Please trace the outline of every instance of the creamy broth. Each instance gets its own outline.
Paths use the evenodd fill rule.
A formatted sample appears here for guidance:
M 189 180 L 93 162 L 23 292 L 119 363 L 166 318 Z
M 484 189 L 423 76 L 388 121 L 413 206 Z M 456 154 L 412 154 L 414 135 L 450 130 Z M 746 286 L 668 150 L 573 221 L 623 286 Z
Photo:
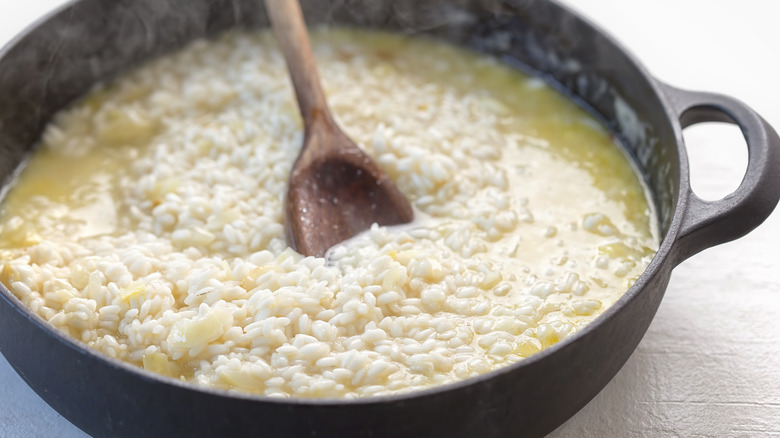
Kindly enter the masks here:
M 289 249 L 284 236 L 283 205 L 288 173 L 302 143 L 301 123 L 281 56 L 268 32 L 227 34 L 215 41 L 197 41 L 181 51 L 153 61 L 98 89 L 54 118 L 38 148 L 7 195 L 0 212 L 0 280 L 31 309 L 54 326 L 99 351 L 155 372 L 204 385 L 283 397 L 354 397 L 403 392 L 461 380 L 519 361 L 574 334 L 619 299 L 644 270 L 658 247 L 655 221 L 643 185 L 608 131 L 592 116 L 541 81 L 482 56 L 426 39 L 344 29 L 314 31 L 313 44 L 329 103 L 343 130 L 380 163 L 414 205 L 419 220 L 404 227 L 376 227 L 331 249 L 326 258 L 305 258 Z

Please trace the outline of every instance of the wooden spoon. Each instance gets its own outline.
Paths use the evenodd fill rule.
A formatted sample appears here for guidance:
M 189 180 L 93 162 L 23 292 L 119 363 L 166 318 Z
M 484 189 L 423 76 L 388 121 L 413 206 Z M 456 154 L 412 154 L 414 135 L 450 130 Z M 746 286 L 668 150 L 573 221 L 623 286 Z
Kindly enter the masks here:
M 352 141 L 339 128 L 331 116 L 320 82 L 302 13 L 297 0 L 264 0 L 277 39 L 287 64 L 294 88 L 305 130 L 304 144 L 290 175 L 286 203 L 286 219 L 292 247 L 302 254 L 322 257 L 330 247 L 367 229 L 374 223 L 390 225 L 410 222 L 414 216 L 412 207 L 390 178 Z

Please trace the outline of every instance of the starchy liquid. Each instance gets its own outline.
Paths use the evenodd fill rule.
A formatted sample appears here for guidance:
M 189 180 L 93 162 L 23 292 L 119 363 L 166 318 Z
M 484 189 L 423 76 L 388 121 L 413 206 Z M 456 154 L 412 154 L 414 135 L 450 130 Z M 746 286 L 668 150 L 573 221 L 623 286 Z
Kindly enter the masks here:
M 29 308 L 58 329 L 99 351 L 157 373 L 209 386 L 283 397 L 355 397 L 404 392 L 466 379 L 524 359 L 574 334 L 619 299 L 645 269 L 658 246 L 655 221 L 643 185 L 608 131 L 588 113 L 541 81 L 485 57 L 427 39 L 353 30 L 314 31 L 313 44 L 328 100 L 339 125 L 383 167 L 416 208 L 418 221 L 404 227 L 375 227 L 329 251 L 326 258 L 303 257 L 290 249 L 285 239 L 283 209 L 288 174 L 303 141 L 302 127 L 283 61 L 269 32 L 227 34 L 214 41 L 197 41 L 179 52 L 157 59 L 96 90 L 54 118 L 36 151 L 5 198 L 0 215 L 0 280 Z

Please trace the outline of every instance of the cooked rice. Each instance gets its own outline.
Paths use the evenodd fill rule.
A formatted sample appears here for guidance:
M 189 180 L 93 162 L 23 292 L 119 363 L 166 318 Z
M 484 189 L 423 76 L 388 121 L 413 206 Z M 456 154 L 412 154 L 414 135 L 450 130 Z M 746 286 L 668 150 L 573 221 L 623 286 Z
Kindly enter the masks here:
M 216 41 L 198 41 L 177 53 L 152 61 L 59 114 L 46 130 L 39 150 L 4 204 L 0 229 L 0 279 L 26 306 L 60 330 L 102 352 L 159 373 L 205 385 L 283 397 L 356 397 L 403 392 L 465 379 L 523 359 L 571 335 L 614 303 L 646 267 L 658 245 L 644 192 L 629 165 L 601 125 L 537 79 L 528 78 L 488 59 L 425 40 L 349 31 L 317 32 L 314 44 L 328 98 L 339 124 L 383 167 L 415 205 L 419 219 L 409 227 L 377 227 L 331 250 L 327 258 L 303 257 L 289 248 L 284 237 L 283 206 L 288 173 L 302 143 L 301 124 L 282 60 L 269 33 L 228 34 Z

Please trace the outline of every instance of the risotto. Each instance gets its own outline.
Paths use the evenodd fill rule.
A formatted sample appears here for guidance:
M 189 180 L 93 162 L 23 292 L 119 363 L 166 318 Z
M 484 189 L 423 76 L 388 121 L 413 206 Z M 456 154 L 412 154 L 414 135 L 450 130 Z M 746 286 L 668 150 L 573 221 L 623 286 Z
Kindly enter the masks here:
M 416 208 L 417 221 L 401 227 L 376 227 L 331 249 L 325 258 L 304 257 L 290 249 L 285 239 L 283 209 L 288 174 L 302 144 L 302 127 L 282 58 L 269 32 L 227 34 L 214 41 L 198 41 L 178 52 L 153 61 L 102 87 L 57 115 L 45 131 L 40 144 L 4 200 L 0 220 L 0 279 L 25 305 L 56 328 L 103 353 L 157 373 L 202 385 L 282 397 L 356 397 L 404 392 L 466 379 L 526 358 L 577 332 L 622 296 L 648 264 L 658 246 L 655 223 L 641 182 L 607 131 L 587 113 L 537 79 L 526 76 L 487 57 L 423 39 L 352 30 L 320 30 L 312 38 L 328 99 L 338 123 L 391 177 Z

